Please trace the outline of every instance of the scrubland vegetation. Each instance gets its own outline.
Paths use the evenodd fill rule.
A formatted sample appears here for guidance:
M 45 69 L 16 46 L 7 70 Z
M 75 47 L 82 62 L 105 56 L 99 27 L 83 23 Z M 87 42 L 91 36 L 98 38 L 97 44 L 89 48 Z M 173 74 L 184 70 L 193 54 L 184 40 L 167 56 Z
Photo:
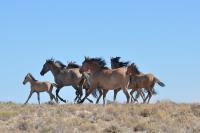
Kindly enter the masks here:
M 20 104 L 16 104 L 11 102 L 5 103 L 0 103 L 0 132 L 3 133 L 70 133 L 80 133 L 84 132 L 89 133 L 130 133 L 134 132 L 161 133 L 165 132 L 174 133 L 200 133 L 200 104 L 178 104 L 173 102 L 167 101 L 162 102 L 158 102 L 154 104 L 145 105 L 141 104 L 124 104 L 112 103 L 105 106 L 101 105 L 85 104 L 81 105 L 73 104 L 56 105 L 44 104 L 41 105 L 31 104 L 25 106 Z

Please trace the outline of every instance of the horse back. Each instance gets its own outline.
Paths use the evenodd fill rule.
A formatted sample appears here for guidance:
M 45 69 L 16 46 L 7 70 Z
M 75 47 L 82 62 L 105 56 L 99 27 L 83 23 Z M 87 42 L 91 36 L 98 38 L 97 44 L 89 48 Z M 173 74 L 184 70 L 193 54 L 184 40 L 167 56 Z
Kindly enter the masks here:
M 129 82 L 129 78 L 127 77 L 130 77 L 126 75 L 126 68 L 119 68 L 117 69 L 110 69 L 104 70 L 99 72 L 94 75 L 93 76 L 101 87 L 106 89 L 110 89 L 114 88 L 113 89 L 125 87 L 128 83 Z

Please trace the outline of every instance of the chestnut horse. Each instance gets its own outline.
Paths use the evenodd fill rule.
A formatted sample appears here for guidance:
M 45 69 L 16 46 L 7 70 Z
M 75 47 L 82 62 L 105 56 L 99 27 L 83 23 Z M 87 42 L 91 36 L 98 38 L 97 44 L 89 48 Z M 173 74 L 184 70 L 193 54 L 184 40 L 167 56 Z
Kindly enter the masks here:
M 82 64 L 81 70 L 80 68 L 81 73 L 90 71 L 89 81 L 90 83 L 90 88 L 87 93 L 85 97 L 82 99 L 80 103 L 83 103 L 86 98 L 97 88 L 99 87 L 100 88 L 103 90 L 103 104 L 105 104 L 105 98 L 108 91 L 110 90 L 122 88 L 125 94 L 127 99 L 127 103 L 129 103 L 130 96 L 128 92 L 128 87 L 130 79 L 130 76 L 126 74 L 127 70 L 128 69 L 124 67 L 116 69 L 110 69 L 106 67 L 106 65 L 105 60 L 104 60 L 101 58 L 85 58 L 84 62 Z
M 116 58 L 111 58 L 111 67 L 112 69 L 116 69 L 122 67 L 128 67 L 129 63 L 128 61 L 126 62 L 124 62 L 120 61 L 121 57 L 114 57 Z M 145 98 L 145 95 L 143 91 L 141 90 L 143 89 L 141 89 L 137 91 L 136 98 L 133 97 L 133 93 L 130 93 L 131 97 L 131 102 L 135 101 L 139 101 L 136 99 L 140 98 L 138 97 L 141 96 L 144 102 Z M 114 90 L 114 100 L 115 102 L 118 93 L 121 89 L 121 88 Z M 135 84 L 133 82 L 135 81 L 130 81 L 130 84 Z M 131 89 L 131 87 L 133 86 L 129 85 L 129 89 Z M 141 74 L 143 74 L 142 72 Z
M 141 73 L 138 69 L 136 65 L 133 62 L 132 64 L 128 66 L 127 71 L 127 75 L 130 75 L 131 80 L 132 84 L 130 84 L 132 89 L 131 93 L 133 93 L 138 90 L 144 88 L 148 93 L 147 97 L 145 98 L 144 102 L 145 104 L 148 97 L 148 99 L 147 103 L 149 103 L 151 98 L 153 94 L 155 83 L 156 83 L 162 87 L 163 87 L 166 85 L 162 82 L 152 74 L 141 74 Z

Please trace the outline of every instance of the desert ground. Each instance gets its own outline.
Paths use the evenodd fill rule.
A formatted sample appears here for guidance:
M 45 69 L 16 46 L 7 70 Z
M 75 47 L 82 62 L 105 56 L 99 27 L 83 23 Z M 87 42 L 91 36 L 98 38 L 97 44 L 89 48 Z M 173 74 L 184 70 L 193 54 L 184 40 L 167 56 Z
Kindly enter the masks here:
M 200 104 L 196 103 L 192 104 L 179 104 L 169 101 L 163 101 L 152 104 L 127 104 L 111 103 L 104 106 L 103 105 L 87 104 L 80 105 L 74 104 L 44 104 L 39 105 L 35 104 L 29 104 L 25 106 L 21 104 L 18 104 L 10 102 L 0 102 L 0 132 L 3 133 L 85 133 L 130 133 L 134 132 L 155 133 L 162 133 L 166 132 L 171 133 L 200 133 Z

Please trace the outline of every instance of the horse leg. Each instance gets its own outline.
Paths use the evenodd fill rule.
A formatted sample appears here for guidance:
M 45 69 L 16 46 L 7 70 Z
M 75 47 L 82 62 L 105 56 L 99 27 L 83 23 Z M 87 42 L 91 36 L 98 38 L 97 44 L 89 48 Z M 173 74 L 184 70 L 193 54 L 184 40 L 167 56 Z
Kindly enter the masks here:
M 99 87 L 98 92 L 99 90 L 99 96 L 96 102 L 96 104 L 98 104 L 101 97 L 102 97 L 103 93 L 101 89 Z
M 152 91 L 149 91 L 149 98 L 147 102 L 149 105 L 150 100 L 152 96 Z
M 58 101 L 58 97 L 62 102 L 66 103 L 66 100 L 62 99 L 59 95 L 59 91 L 60 91 L 62 87 L 58 87 L 56 90 L 56 98 Z
M 85 100 L 85 98 L 86 100 L 88 96 L 93 92 L 96 87 L 97 86 L 92 85 L 94 86 L 91 86 L 89 90 L 87 92 L 85 96 L 79 103 L 83 103 Z
M 131 97 L 131 103 L 133 103 L 134 99 L 133 95 L 135 91 L 133 88 L 130 93 Z
M 123 91 L 126 96 L 127 100 L 127 104 L 128 102 L 129 104 L 130 96 L 128 92 L 127 88 L 124 88 Z
M 83 92 L 82 91 L 82 87 L 75 86 L 71 86 L 77 91 L 75 92 L 76 96 L 74 100 L 74 103 L 79 102 L 82 96 Z
M 116 98 L 118 93 L 121 89 L 120 87 L 119 89 L 115 89 L 114 92 L 114 99 L 112 100 L 116 101 Z
M 76 96 L 74 100 L 74 102 L 75 104 L 77 100 L 79 96 L 79 95 L 78 91 L 76 91 Z
M 93 103 L 93 101 L 91 99 L 87 98 L 86 99 L 91 103 Z M 87 91 L 85 88 L 85 93 L 86 95 Z M 81 95 L 80 99 L 82 97 Z
M 109 90 L 103 90 L 103 105 L 105 105 L 105 101 L 106 95 L 108 91 Z
M 145 99 L 145 95 L 143 91 L 140 91 L 140 95 L 142 98 L 144 104 Z
M 37 92 L 38 103 L 40 104 L 40 94 L 41 93 Z
M 32 95 L 34 91 L 30 91 L 30 93 L 28 97 L 28 98 L 24 104 L 24 105 L 27 104 Z
M 50 90 L 46 92 L 49 94 L 51 102 L 53 101 L 53 98 L 56 102 L 57 104 L 58 102 L 58 101 L 52 92 L 53 88 L 53 86 L 51 86 Z
M 52 93 L 53 92 L 47 91 L 47 93 L 48 93 L 50 98 L 50 102 L 54 101 L 52 100 L 56 98 L 55 97 Z
M 143 103 L 147 103 L 146 102 L 149 96 L 149 90 L 148 93 L 148 94 L 144 100 Z M 149 89 L 145 89 L 147 90 Z

